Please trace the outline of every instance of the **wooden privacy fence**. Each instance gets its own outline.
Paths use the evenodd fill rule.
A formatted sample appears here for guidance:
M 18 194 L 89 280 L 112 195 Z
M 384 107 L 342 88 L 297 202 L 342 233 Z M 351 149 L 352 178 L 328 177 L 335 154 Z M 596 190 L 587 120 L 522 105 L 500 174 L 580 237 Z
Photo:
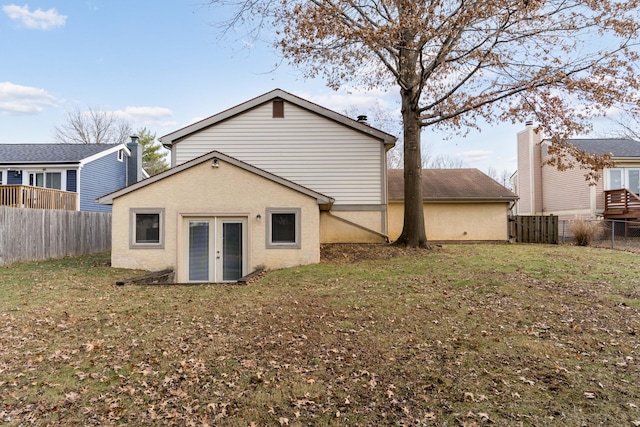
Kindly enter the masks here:
M 74 256 L 111 250 L 111 213 L 106 213 L 35 209 L 24 209 L 0 206 L 0 265 L 8 264 L 19 261 L 32 261 L 69 256 Z
M 510 230 L 510 236 L 520 243 L 541 243 L 558 244 L 558 216 L 513 216 L 509 218 Z

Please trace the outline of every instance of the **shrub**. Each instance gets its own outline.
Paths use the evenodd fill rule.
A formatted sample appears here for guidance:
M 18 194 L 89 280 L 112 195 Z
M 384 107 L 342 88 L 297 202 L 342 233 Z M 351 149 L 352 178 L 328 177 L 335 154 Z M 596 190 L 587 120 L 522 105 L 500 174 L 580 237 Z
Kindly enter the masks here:
M 577 217 L 569 223 L 569 231 L 573 234 L 576 244 L 582 246 L 587 246 L 601 235 L 604 230 L 604 227 L 602 221 L 586 220 L 580 217 Z

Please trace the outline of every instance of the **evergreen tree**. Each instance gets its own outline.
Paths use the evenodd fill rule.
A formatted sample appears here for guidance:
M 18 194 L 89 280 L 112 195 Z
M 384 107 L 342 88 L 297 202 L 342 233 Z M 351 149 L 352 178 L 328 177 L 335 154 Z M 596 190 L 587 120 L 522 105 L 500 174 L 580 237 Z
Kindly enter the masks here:
M 139 143 L 142 149 L 143 157 L 143 167 L 147 173 L 151 176 L 155 175 L 168 169 L 169 167 L 166 158 L 166 151 L 163 146 L 156 141 L 156 134 L 152 132 L 145 127 L 137 130 L 137 134 L 139 138 Z

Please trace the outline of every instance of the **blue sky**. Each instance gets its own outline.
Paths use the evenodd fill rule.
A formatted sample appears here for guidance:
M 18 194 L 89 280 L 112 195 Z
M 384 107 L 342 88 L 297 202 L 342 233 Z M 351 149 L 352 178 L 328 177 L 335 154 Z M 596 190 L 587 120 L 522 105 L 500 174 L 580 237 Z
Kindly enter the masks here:
M 219 42 L 215 22 L 220 20 L 219 11 L 203 5 L 204 0 L 174 0 L 167 2 L 144 2 L 133 0 L 31 1 L 27 3 L 0 2 L 0 143 L 54 142 L 54 126 L 64 124 L 69 109 L 90 107 L 115 112 L 131 122 L 134 128 L 145 126 L 160 136 L 276 88 L 280 88 L 342 113 L 349 109 L 364 110 L 378 98 L 385 108 L 397 109 L 397 93 L 363 93 L 353 88 L 336 92 L 326 87 L 321 80 L 304 81 L 297 70 L 282 66 L 273 71 L 279 57 L 266 46 L 250 49 L 244 48 L 241 40 Z M 442 136 L 425 131 L 422 139 L 432 155 L 441 155 L 463 160 L 465 167 L 476 167 L 484 171 L 490 166 L 499 172 L 515 170 L 515 134 L 523 125 L 504 124 L 484 127 L 482 133 L 472 132 L 464 138 L 457 137 L 444 141 Z

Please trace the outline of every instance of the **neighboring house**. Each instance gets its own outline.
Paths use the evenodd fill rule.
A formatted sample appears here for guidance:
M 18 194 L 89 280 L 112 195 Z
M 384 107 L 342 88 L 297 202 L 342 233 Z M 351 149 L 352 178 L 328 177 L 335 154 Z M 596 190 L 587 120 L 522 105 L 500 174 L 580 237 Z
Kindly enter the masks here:
M 569 143 L 586 152 L 599 155 L 610 154 L 616 166 L 599 172 L 599 178 L 596 182 L 585 180 L 586 170 L 582 169 L 573 161 L 575 168 L 559 172 L 556 167 L 546 164 L 547 154 L 551 141 L 544 139 L 534 125 L 528 123 L 525 129 L 517 134 L 518 160 L 518 169 L 512 178 L 515 191 L 519 197 L 515 211 L 517 215 L 555 215 L 562 219 L 572 219 L 577 216 L 594 219 L 600 217 L 640 220 L 640 211 L 633 207 L 640 207 L 640 142 L 630 139 L 613 138 L 609 139 L 568 139 Z
M 110 206 L 97 203 L 95 198 L 131 184 L 143 178 L 141 147 L 133 137 L 130 144 L 0 144 L 0 205 L 102 212 L 111 212 Z
M 422 173 L 423 205 L 426 232 L 428 241 L 509 241 L 508 218 L 511 208 L 517 199 L 517 195 L 477 169 L 423 169 Z M 389 224 L 389 236 L 392 240 L 398 238 L 402 230 L 404 214 L 404 181 L 403 170 L 388 170 Z
M 113 205 L 113 235 L 112 266 L 156 270 L 169 267 L 175 270 L 177 282 L 219 282 L 234 281 L 262 266 L 271 269 L 318 262 L 320 258 L 320 244 L 334 242 L 381 242 L 387 239 L 387 200 L 386 153 L 395 143 L 396 137 L 370 127 L 364 120 L 354 120 L 278 89 L 160 138 L 160 142 L 171 151 L 172 169 L 100 198 L 98 202 Z

